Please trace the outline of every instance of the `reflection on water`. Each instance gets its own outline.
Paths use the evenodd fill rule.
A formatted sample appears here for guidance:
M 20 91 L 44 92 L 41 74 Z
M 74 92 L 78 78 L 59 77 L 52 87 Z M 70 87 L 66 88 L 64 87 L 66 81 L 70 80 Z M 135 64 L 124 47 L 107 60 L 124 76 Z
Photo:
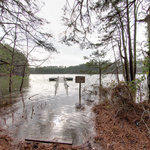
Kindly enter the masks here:
M 18 100 L 17 97 L 19 96 L 19 92 L 18 92 L 20 88 L 22 78 L 19 76 L 13 76 L 12 79 L 12 93 L 10 96 L 9 91 L 9 77 L 7 76 L 0 76 L 0 107 L 9 104 L 16 102 Z M 28 88 L 29 84 L 29 80 L 28 77 L 25 77 L 23 87 L 24 87 Z M 13 98 L 13 101 L 10 99 Z M 14 98 L 16 98 L 15 100 L 14 102 Z
M 55 96 L 57 94 L 57 90 L 59 85 L 59 77 L 57 77 L 55 85 Z
M 56 82 L 49 82 L 50 75 L 31 75 L 29 79 L 29 86 L 24 93 L 17 96 L 17 99 L 21 99 L 19 101 L 8 108 L 2 108 L 0 112 L 0 124 L 6 128 L 11 132 L 13 136 L 20 139 L 55 140 L 73 140 L 74 144 L 80 144 L 85 141 L 85 137 L 88 138 L 93 132 L 93 127 L 92 122 L 90 122 L 91 118 L 91 114 L 90 107 L 86 106 L 86 111 L 76 111 L 75 105 L 78 101 L 78 84 L 74 83 L 74 81 L 68 81 L 64 80 L 64 75 L 59 77 Z M 85 86 L 83 83 L 83 87 Z
M 66 80 L 65 77 L 57 77 L 55 85 L 55 96 L 57 93 L 57 89 L 58 91 L 59 84 L 63 83 L 64 85 L 65 91 L 66 89 L 66 93 L 68 96 L 68 89 L 69 85 L 68 85 Z
M 80 144 L 84 142 L 94 133 L 93 130 L 94 125 L 91 119 L 92 115 L 91 108 L 92 103 L 86 103 L 84 111 L 76 111 L 75 104 L 78 103 L 78 84 L 74 83 L 74 81 L 70 81 L 66 82 L 64 79 L 64 75 L 59 75 L 57 82 L 49 82 L 48 78 L 53 77 L 50 75 L 30 75 L 29 80 L 29 87 L 25 91 L 25 92 L 17 96 L 18 97 L 13 99 L 19 99 L 19 101 L 8 108 L 4 108 L 0 109 L 0 125 L 6 128 L 11 132 L 14 137 L 21 139 L 25 139 L 48 140 L 59 140 L 57 141 L 66 140 L 73 140 L 73 143 L 76 145 Z M 94 88 L 88 85 L 94 84 L 98 82 L 98 75 L 90 76 L 86 76 L 86 83 L 82 85 L 82 89 L 92 90 Z M 92 100 L 98 99 L 96 94 L 89 97 L 85 97 L 86 95 L 83 94 L 82 101 L 88 99 L 94 99 Z M 103 80 L 104 84 L 110 82 L 109 78 Z M 73 79 L 76 75 L 72 75 Z

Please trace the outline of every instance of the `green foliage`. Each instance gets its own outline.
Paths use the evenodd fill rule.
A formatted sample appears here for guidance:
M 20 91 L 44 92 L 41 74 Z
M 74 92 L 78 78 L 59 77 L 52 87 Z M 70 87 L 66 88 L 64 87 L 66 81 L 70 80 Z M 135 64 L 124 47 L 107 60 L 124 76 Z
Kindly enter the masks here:
M 89 62 L 85 63 L 87 64 L 82 64 L 75 66 L 64 67 L 62 66 L 48 66 L 44 67 L 30 68 L 29 71 L 31 74 L 97 74 L 99 73 L 98 70 L 97 66 L 95 66 Z M 108 61 L 104 61 L 103 63 L 103 67 L 104 69 L 102 70 L 102 74 L 116 73 L 115 69 L 114 71 L 115 65 L 116 64 Z M 137 69 L 138 73 L 142 73 L 142 66 L 141 68 L 142 62 L 140 61 L 138 61 Z M 120 66 L 119 71 L 119 73 L 122 73 L 121 68 Z
M 74 66 L 65 67 L 59 66 L 60 67 L 56 66 L 50 66 L 44 67 L 30 68 L 30 73 L 37 74 L 69 74 L 67 73 L 72 74 L 79 74 L 83 73 L 83 74 L 88 72 L 89 68 L 89 67 L 84 64 L 80 64 L 82 65 Z
M 23 67 L 27 61 L 27 60 L 24 54 L 20 52 L 17 50 L 15 50 L 14 55 L 14 61 L 12 66 L 9 64 L 11 64 L 13 52 L 12 53 L 13 49 L 13 48 L 8 45 L 4 45 L 0 44 L 0 73 L 8 74 L 11 68 L 13 69 L 13 74 L 17 75 L 21 75 Z M 28 67 L 28 62 L 27 65 Z
M 129 81 L 129 86 L 134 93 L 137 89 L 139 89 L 141 85 L 141 83 L 145 80 L 145 76 L 143 74 L 142 76 L 137 78 L 134 80 L 130 82 Z
M 144 61 L 143 62 L 144 66 L 142 67 L 143 69 L 143 73 L 147 74 L 148 76 L 150 65 L 150 58 L 149 57 L 145 57 Z

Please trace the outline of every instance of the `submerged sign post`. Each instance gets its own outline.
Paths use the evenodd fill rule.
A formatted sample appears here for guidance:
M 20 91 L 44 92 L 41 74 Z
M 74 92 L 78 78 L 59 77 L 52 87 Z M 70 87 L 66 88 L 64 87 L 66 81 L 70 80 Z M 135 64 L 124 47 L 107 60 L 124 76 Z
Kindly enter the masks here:
M 77 107 L 81 107 L 81 83 L 85 83 L 85 76 L 76 76 L 75 78 L 75 82 L 78 83 L 79 83 L 79 106 Z

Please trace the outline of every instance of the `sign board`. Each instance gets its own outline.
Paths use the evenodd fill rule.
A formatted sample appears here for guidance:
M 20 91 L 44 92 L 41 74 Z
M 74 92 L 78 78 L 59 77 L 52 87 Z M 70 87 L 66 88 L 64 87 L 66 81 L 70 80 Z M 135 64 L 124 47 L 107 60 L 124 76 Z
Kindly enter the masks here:
M 76 76 L 75 78 L 75 82 L 78 83 L 85 83 L 85 76 Z

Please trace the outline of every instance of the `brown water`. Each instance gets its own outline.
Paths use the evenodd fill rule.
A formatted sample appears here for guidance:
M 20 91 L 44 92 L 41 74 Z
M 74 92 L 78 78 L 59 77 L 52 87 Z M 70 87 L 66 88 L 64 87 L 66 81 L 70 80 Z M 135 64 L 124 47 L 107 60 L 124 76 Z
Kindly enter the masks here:
M 88 95 L 84 93 L 85 89 L 89 89 L 92 90 L 91 84 L 98 84 L 98 75 L 94 75 L 92 76 L 86 75 L 86 83 L 82 85 L 83 92 L 82 93 L 82 101 L 85 105 L 85 110 L 78 110 L 75 108 L 75 104 L 78 103 L 78 84 L 73 80 L 66 83 L 64 83 L 62 76 L 68 77 L 75 77 L 75 75 L 34 75 L 30 75 L 29 80 L 29 86 L 25 90 L 23 94 L 19 94 L 15 99 L 19 99 L 16 103 L 11 106 L 0 109 L 0 125 L 9 130 L 14 137 L 21 139 L 51 140 L 56 141 L 68 141 L 72 140 L 74 145 L 78 145 L 83 143 L 87 140 L 94 135 L 94 124 L 92 120 L 93 116 L 91 109 L 92 104 L 89 105 L 83 100 L 90 99 L 98 100 L 98 97 L 94 95 L 87 97 Z M 116 77 L 109 75 L 103 80 L 104 84 L 111 82 Z M 59 83 L 55 82 L 49 82 L 49 77 L 56 77 L 59 76 L 60 78 Z

